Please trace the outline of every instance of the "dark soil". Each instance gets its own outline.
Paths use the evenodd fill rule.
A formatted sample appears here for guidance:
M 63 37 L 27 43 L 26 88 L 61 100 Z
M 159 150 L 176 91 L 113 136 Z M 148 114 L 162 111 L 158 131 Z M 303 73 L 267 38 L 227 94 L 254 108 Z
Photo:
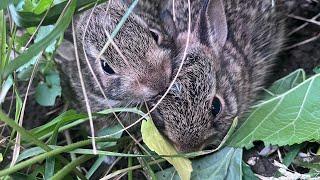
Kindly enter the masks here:
M 306 23 L 306 21 L 300 20 L 295 19 L 291 17 L 287 17 L 286 22 L 286 30 L 288 37 L 286 37 L 286 43 L 284 49 L 280 54 L 279 59 L 279 64 L 277 64 L 277 69 L 276 73 L 278 77 L 282 77 L 299 68 L 303 68 L 308 74 L 312 74 L 315 67 L 320 65 L 320 26 L 312 23 L 310 23 L 300 30 L 292 34 L 298 27 Z M 286 4 L 289 10 L 289 15 L 299 16 L 305 18 L 310 19 L 314 17 L 320 13 L 320 2 L 305 0 L 287 0 Z M 301 45 L 292 48 L 292 46 L 302 42 L 311 38 L 317 38 L 311 42 Z M 320 22 L 320 17 L 316 19 Z

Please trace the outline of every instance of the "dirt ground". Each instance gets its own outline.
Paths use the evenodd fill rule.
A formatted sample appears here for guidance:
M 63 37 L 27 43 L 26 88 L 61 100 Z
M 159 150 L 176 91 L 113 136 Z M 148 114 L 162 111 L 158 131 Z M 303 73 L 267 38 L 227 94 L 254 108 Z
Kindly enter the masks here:
M 281 77 L 299 68 L 303 68 L 308 74 L 312 73 L 313 68 L 320 65 L 320 5 L 320 1 L 316 0 L 287 0 L 286 5 L 288 6 L 289 12 L 288 16 L 286 20 L 286 33 L 287 31 L 286 43 L 284 49 L 280 54 L 277 66 L 277 70 L 276 74 Z M 310 23 L 306 24 L 305 20 L 301 20 L 295 19 L 300 17 L 310 19 L 317 16 L 318 24 Z M 303 23 L 307 25 L 300 30 L 296 29 L 303 25 Z M 302 44 L 307 41 L 309 43 Z

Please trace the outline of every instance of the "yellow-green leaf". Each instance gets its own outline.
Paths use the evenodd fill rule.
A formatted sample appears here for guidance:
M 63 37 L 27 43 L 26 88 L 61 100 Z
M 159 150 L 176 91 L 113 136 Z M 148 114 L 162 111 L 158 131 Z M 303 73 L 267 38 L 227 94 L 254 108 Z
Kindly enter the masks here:
M 145 119 L 142 123 L 141 128 L 142 137 L 145 144 L 153 151 L 160 155 L 174 155 L 178 154 L 174 147 L 161 135 L 155 126 L 152 120 L 148 119 L 150 120 L 145 121 Z M 189 159 L 182 157 L 163 157 L 171 164 L 172 164 L 177 171 L 182 180 L 189 180 L 191 176 L 192 169 L 191 162 Z

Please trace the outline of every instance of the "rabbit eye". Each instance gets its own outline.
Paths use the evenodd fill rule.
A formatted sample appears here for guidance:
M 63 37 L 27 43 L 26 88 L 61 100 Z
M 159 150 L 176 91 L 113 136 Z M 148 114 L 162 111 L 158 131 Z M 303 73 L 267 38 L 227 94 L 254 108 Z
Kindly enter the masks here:
M 152 37 L 153 37 L 153 39 L 158 43 L 156 44 L 161 44 L 162 40 L 162 38 L 160 32 L 154 29 L 149 29 Z
M 101 61 L 101 65 L 104 71 L 109 74 L 114 74 L 115 73 L 111 67 L 110 67 L 106 61 Z
M 212 105 L 211 106 L 212 110 L 211 110 L 214 116 L 216 116 L 221 112 L 222 108 L 222 104 L 220 98 L 219 98 L 216 96 L 215 96 L 212 101 Z

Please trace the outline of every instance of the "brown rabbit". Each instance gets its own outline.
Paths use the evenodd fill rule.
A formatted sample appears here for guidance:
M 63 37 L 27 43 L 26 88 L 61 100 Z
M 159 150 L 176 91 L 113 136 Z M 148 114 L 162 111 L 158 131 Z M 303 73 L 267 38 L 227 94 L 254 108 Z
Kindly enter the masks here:
M 87 11 L 78 18 L 76 22 L 77 39 L 78 49 L 80 53 L 81 68 L 88 93 L 89 102 L 93 111 L 97 111 L 108 108 L 108 104 L 114 107 L 140 103 L 148 100 L 165 90 L 171 79 L 171 63 L 170 50 L 162 47 L 160 39 L 162 39 L 161 29 L 149 28 L 145 21 L 132 12 L 113 40 L 120 50 L 122 54 L 120 55 L 116 48 L 110 45 L 100 59 L 96 59 L 99 53 L 108 40 L 108 34 L 112 32 L 123 16 L 128 8 L 121 0 L 110 1 L 109 7 L 107 3 L 96 7 L 88 24 L 87 31 L 86 27 L 91 11 Z M 60 68 L 64 75 L 64 82 L 65 86 L 69 86 L 69 91 L 66 96 L 70 98 L 72 105 L 80 109 L 84 110 L 85 105 L 77 70 L 74 59 L 69 61 L 63 60 L 59 61 Z M 106 100 L 102 94 L 90 71 L 85 59 L 84 53 L 86 53 L 93 70 L 99 81 L 107 98 Z M 81 51 L 83 45 L 86 52 Z M 82 43 L 83 36 L 85 37 Z M 148 23 L 150 25 L 151 19 Z
M 173 87 L 152 115 L 157 126 L 163 132 L 179 151 L 186 152 L 199 150 L 211 143 L 217 145 L 226 134 L 234 118 L 243 114 L 255 99 L 258 91 L 264 84 L 269 74 L 272 63 L 283 42 L 283 33 L 282 22 L 278 15 L 276 7 L 268 0 L 257 1 L 253 0 L 194 0 L 191 4 L 191 25 L 190 44 L 187 50 L 187 54 L 184 60 L 182 69 Z M 163 10 L 163 14 L 170 14 L 162 20 L 167 24 L 166 28 L 171 28 L 172 36 L 176 37 L 175 42 L 174 58 L 173 75 L 176 74 L 178 68 L 183 59 L 183 53 L 187 43 L 188 35 L 187 31 L 188 23 L 188 2 L 183 0 L 175 0 L 175 21 L 166 18 L 174 16 L 172 10 L 172 1 L 168 1 L 167 7 Z
M 157 108 L 152 114 L 153 119 L 160 130 L 175 146 L 180 151 L 187 152 L 201 149 L 210 143 L 217 145 L 226 133 L 234 117 L 240 116 L 245 112 L 256 97 L 258 90 L 263 86 L 275 56 L 281 47 L 283 36 L 282 23 L 278 16 L 277 10 L 269 0 L 256 1 L 210 0 L 194 0 L 191 4 L 191 25 L 190 44 L 187 50 L 187 58 L 182 60 L 184 49 L 187 43 L 188 11 L 187 1 L 175 0 L 175 17 L 174 21 L 171 1 L 161 1 L 159 14 L 155 13 L 153 17 L 159 15 L 160 19 L 155 18 L 158 24 L 164 23 L 165 29 L 152 30 L 158 25 L 153 26 L 151 22 L 143 20 L 134 14 L 131 15 L 124 26 L 114 40 L 128 60 L 123 60 L 113 47 L 109 47 L 103 57 L 101 62 L 94 59 L 107 40 L 104 28 L 111 32 L 124 13 L 126 7 L 117 2 L 110 6 L 111 18 L 105 17 L 106 5 L 99 6 L 90 22 L 84 43 L 89 59 L 104 89 L 109 100 L 105 100 L 100 94 L 99 89 L 95 84 L 87 66 L 82 58 L 82 64 L 85 81 L 93 83 L 88 86 L 90 100 L 94 111 L 106 108 L 107 102 L 113 105 L 124 105 L 129 102 L 138 103 L 146 99 L 152 106 L 158 99 L 153 96 L 160 97 L 166 89 L 176 73 L 180 63 L 184 61 L 182 69 L 173 87 Z M 77 74 L 74 69 L 73 62 L 63 63 L 64 71 L 68 76 L 77 97 L 82 97 Z M 89 14 L 85 12 L 77 23 L 78 35 L 78 41 L 81 40 Z M 169 32 L 174 41 L 162 41 L 160 37 L 167 37 L 159 32 Z M 149 9 L 142 5 L 135 12 L 145 19 L 149 15 L 142 15 L 144 9 Z M 160 42 L 167 42 L 162 47 Z M 80 103 L 84 101 L 80 98 Z

